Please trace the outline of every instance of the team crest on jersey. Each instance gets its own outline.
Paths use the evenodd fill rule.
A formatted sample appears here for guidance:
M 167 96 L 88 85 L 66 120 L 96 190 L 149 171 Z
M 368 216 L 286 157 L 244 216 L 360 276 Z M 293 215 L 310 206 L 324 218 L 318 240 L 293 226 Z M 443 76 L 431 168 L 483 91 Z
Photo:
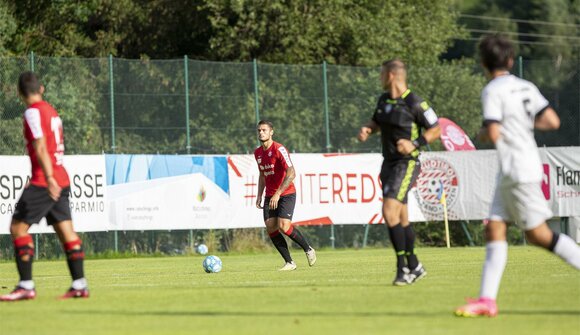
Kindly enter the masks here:
M 384 110 L 385 108 L 385 113 L 387 113 L 387 114 L 391 112 L 393 108 L 393 105 L 391 104 L 386 104 Z
M 257 163 L 260 164 L 261 164 L 262 159 L 260 158 L 262 157 L 258 157 L 257 159 Z
M 271 150 L 268 154 L 269 158 L 270 157 L 272 156 L 272 152 Z
M 442 198 L 444 195 L 447 205 L 449 219 L 457 217 L 452 210 L 458 197 L 459 186 L 457 173 L 451 164 L 445 160 L 440 158 L 430 158 L 421 161 L 421 172 L 417 178 L 416 187 L 416 195 L 417 201 L 425 217 L 430 220 L 439 219 L 443 218 L 443 211 Z

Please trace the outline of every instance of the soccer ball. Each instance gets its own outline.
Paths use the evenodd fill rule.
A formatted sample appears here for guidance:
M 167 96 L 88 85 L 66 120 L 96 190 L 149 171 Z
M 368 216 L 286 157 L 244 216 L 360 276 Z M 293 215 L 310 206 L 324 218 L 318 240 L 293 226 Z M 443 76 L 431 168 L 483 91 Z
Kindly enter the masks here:
M 222 267 L 222 262 L 220 258 L 216 256 L 212 255 L 210 255 L 205 258 L 202 265 L 206 273 L 216 273 L 221 271 Z
M 208 252 L 208 247 L 204 244 L 199 244 L 196 249 L 197 253 L 201 254 L 202 255 L 206 255 Z

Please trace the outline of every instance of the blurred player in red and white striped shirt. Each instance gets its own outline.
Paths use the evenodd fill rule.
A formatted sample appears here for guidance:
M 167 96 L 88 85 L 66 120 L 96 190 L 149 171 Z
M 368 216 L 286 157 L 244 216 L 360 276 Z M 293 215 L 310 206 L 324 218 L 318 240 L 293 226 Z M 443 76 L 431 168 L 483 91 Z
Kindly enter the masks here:
M 68 265 L 73 281 L 70 289 L 60 298 L 87 298 L 89 294 L 83 268 L 84 254 L 81 241 L 73 228 L 69 201 L 70 185 L 68 174 L 63 165 L 64 147 L 64 139 L 62 122 L 57 112 L 50 104 L 43 100 L 44 87 L 33 72 L 24 72 L 19 76 L 18 91 L 20 97 L 27 107 L 24 113 L 24 135 L 32 168 L 31 179 L 17 203 L 10 228 L 15 250 L 16 262 L 20 280 L 13 292 L 0 297 L 0 301 L 13 301 L 33 299 L 36 297 L 35 285 L 32 279 L 32 263 L 34 255 L 34 246 L 32 238 L 28 231 L 32 224 L 38 224 L 42 218 L 46 218 L 48 224 L 53 226 L 66 252 Z
M 260 174 L 256 207 L 263 210 L 264 221 L 269 235 L 274 245 L 285 260 L 285 265 L 279 270 L 288 271 L 296 269 L 296 264 L 291 258 L 287 243 L 281 233 L 285 234 L 302 247 L 306 254 L 309 265 L 313 266 L 316 261 L 315 251 L 308 243 L 302 234 L 291 222 L 296 200 L 296 190 L 293 183 L 295 176 L 295 171 L 287 149 L 281 144 L 273 141 L 274 128 L 271 122 L 263 120 L 257 124 L 258 137 L 262 145 L 254 151 Z M 262 207 L 262 197 L 266 189 L 264 204 Z

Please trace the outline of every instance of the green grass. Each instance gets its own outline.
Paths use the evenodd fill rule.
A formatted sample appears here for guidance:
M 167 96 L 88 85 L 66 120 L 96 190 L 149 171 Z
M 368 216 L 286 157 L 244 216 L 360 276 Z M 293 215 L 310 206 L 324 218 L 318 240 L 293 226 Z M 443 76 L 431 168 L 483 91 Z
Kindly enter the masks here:
M 409 287 L 394 287 L 389 284 L 394 276 L 392 250 L 383 249 L 326 251 L 319 252 L 319 264 L 309 269 L 303 255 L 294 250 L 299 269 L 290 273 L 280 273 L 275 270 L 281 265 L 279 256 L 273 253 L 252 255 L 221 255 L 224 265 L 223 272 L 216 274 L 205 274 L 201 268 L 202 256 L 181 257 L 92 260 L 85 262 L 92 295 L 88 300 L 58 301 L 54 298 L 65 291 L 69 282 L 65 261 L 36 262 L 34 269 L 38 298 L 32 301 L 0 304 L 0 335 L 19 334 L 140 334 L 380 334 L 580 334 L 580 274 L 549 253 L 528 247 L 512 247 L 510 251 L 509 260 L 500 292 L 500 315 L 494 319 L 463 319 L 452 316 L 453 308 L 462 303 L 464 297 L 477 295 L 484 248 L 421 249 L 421 258 L 430 274 L 422 281 Z M 11 286 L 15 283 L 16 273 L 14 263 L 0 263 L 0 286 Z

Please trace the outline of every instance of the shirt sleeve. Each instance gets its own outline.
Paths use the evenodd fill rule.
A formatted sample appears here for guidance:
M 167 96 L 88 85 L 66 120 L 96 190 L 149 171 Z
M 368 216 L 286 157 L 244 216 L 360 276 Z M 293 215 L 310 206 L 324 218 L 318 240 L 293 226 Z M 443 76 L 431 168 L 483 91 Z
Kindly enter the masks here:
M 487 89 L 483 89 L 481 98 L 482 100 L 483 115 L 484 123 L 495 122 L 499 122 L 503 120 L 503 115 L 501 105 L 501 101 L 499 95 Z
M 429 129 L 438 125 L 438 117 L 433 109 L 426 101 L 422 101 L 421 99 L 417 99 L 414 103 L 412 107 L 418 124 L 426 129 Z
M 541 93 L 538 88 L 534 85 L 533 84 L 531 99 L 529 109 L 530 112 L 533 113 L 532 116 L 538 116 L 550 106 L 548 101 Z
M 287 150 L 284 146 L 280 146 L 278 149 L 278 157 L 284 168 L 285 169 L 286 169 L 293 166 L 290 156 Z
M 32 135 L 34 139 L 38 139 L 44 137 L 43 133 L 41 121 L 40 113 L 39 109 L 35 108 L 28 108 L 24 114 L 25 121 L 31 131 Z

